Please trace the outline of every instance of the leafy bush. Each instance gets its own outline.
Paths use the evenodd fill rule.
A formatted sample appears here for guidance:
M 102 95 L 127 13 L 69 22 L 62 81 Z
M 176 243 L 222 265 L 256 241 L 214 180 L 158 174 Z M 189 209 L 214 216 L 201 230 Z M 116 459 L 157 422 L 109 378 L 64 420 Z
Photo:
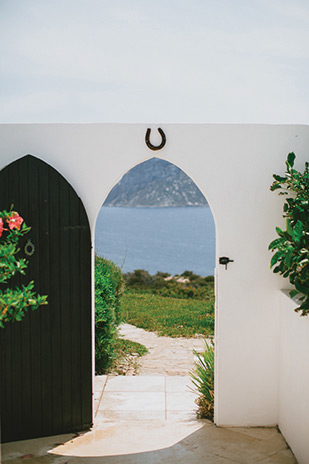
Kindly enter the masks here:
M 126 286 L 130 286 L 135 288 L 139 288 L 148 287 L 154 283 L 154 277 L 149 274 L 148 271 L 139 269 L 138 270 L 134 270 L 134 271 L 125 275 L 126 285 Z
M 120 301 L 124 288 L 124 280 L 120 269 L 112 262 L 97 256 L 95 258 L 95 351 L 96 373 L 104 373 L 112 363 L 115 356 L 115 345 L 117 338 L 117 328 L 121 319 L 121 310 Z
M 196 274 L 195 274 L 191 271 L 185 270 L 187 271 L 184 271 L 181 275 L 182 277 L 189 278 L 190 281 L 193 281 L 200 278 L 200 276 Z
M 36 294 L 32 291 L 35 284 L 31 281 L 28 285 L 23 285 L 22 288 L 17 287 L 13 288 L 8 287 L 8 280 L 19 273 L 24 275 L 27 267 L 27 263 L 25 259 L 16 257 L 19 251 L 18 244 L 20 238 L 31 230 L 26 226 L 24 221 L 16 211 L 8 211 L 4 211 L 0 212 L 0 283 L 6 287 L 0 289 L 0 327 L 4 329 L 4 323 L 17 321 L 21 321 L 29 309 L 35 310 L 41 305 L 47 304 L 47 297 Z
M 198 408 L 198 416 L 201 418 L 207 418 L 213 420 L 214 410 L 214 345 L 213 340 L 209 346 L 205 339 L 205 351 L 202 353 L 194 352 L 197 358 L 195 362 L 195 369 L 189 373 L 194 387 L 192 390 L 198 393 L 198 397 L 196 401 Z
M 309 314 L 309 163 L 305 162 L 305 168 L 304 173 L 299 172 L 293 168 L 295 157 L 295 153 L 289 153 L 286 163 L 286 172 L 284 177 L 277 175 L 273 176 L 275 180 L 271 187 L 272 191 L 280 189 L 279 195 L 289 195 L 284 204 L 284 216 L 286 219 L 286 232 L 277 227 L 276 228 L 279 237 L 271 242 L 269 249 L 276 252 L 271 260 L 271 267 L 274 267 L 273 271 L 282 275 L 289 280 L 295 288 L 290 293 L 291 297 L 298 296 L 301 303 L 294 311 L 300 311 L 303 316 Z
M 163 279 L 171 276 L 170 275 L 168 272 L 162 272 L 158 271 L 155 276 L 158 280 L 158 278 L 163 278 Z

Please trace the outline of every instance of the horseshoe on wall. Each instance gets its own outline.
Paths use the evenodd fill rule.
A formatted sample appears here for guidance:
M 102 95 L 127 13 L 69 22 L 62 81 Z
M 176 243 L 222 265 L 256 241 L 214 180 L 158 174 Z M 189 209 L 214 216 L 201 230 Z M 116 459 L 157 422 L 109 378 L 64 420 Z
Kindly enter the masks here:
M 154 145 L 150 142 L 150 138 L 151 128 L 148 128 L 146 132 L 145 141 L 147 146 L 152 150 L 159 150 L 163 148 L 165 146 L 166 142 L 166 138 L 165 134 L 161 128 L 158 128 L 158 132 L 160 133 L 162 140 L 160 144 L 156 146 Z

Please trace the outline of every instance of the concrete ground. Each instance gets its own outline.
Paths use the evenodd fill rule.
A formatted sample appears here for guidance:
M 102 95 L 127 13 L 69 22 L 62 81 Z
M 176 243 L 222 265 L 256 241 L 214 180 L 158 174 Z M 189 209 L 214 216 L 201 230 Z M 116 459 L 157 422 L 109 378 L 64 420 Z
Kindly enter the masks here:
M 230 463 L 249 464 L 292 464 L 296 461 L 281 435 L 276 428 L 223 428 L 214 426 L 212 422 L 205 420 L 197 420 L 194 412 L 195 406 L 195 394 L 189 390 L 190 379 L 184 376 L 145 376 L 96 377 L 94 397 L 95 405 L 95 423 L 92 430 L 81 435 L 71 434 L 5 444 L 2 448 L 2 462 L 12 464 L 34 463 L 39 464 L 174 464 L 226 464 Z

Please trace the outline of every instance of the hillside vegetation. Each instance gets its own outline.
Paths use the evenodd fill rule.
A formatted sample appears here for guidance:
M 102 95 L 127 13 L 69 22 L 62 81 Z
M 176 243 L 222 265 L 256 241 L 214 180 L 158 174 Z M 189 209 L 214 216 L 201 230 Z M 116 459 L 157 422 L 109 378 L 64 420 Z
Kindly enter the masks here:
M 193 337 L 199 335 L 211 336 L 214 332 L 214 276 L 201 277 L 189 271 L 185 271 L 182 275 L 172 277 L 165 273 L 158 273 L 153 277 L 146 270 L 137 270 L 124 275 L 126 287 L 122 300 L 122 320 L 146 330 L 153 331 L 160 335 L 175 337 Z

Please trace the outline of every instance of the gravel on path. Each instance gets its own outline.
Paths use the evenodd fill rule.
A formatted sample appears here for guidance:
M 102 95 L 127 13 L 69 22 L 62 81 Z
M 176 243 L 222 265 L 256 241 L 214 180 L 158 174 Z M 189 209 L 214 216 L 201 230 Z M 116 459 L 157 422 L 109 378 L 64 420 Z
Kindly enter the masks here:
M 138 365 L 136 371 L 138 375 L 159 375 L 182 376 L 187 375 L 189 371 L 193 369 L 195 357 L 192 351 L 203 352 L 205 344 L 203 336 L 195 338 L 175 338 L 160 336 L 156 334 L 134 326 L 129 324 L 121 324 L 119 328 L 119 333 L 120 337 L 129 340 L 140 343 L 147 347 L 148 353 L 137 360 Z

